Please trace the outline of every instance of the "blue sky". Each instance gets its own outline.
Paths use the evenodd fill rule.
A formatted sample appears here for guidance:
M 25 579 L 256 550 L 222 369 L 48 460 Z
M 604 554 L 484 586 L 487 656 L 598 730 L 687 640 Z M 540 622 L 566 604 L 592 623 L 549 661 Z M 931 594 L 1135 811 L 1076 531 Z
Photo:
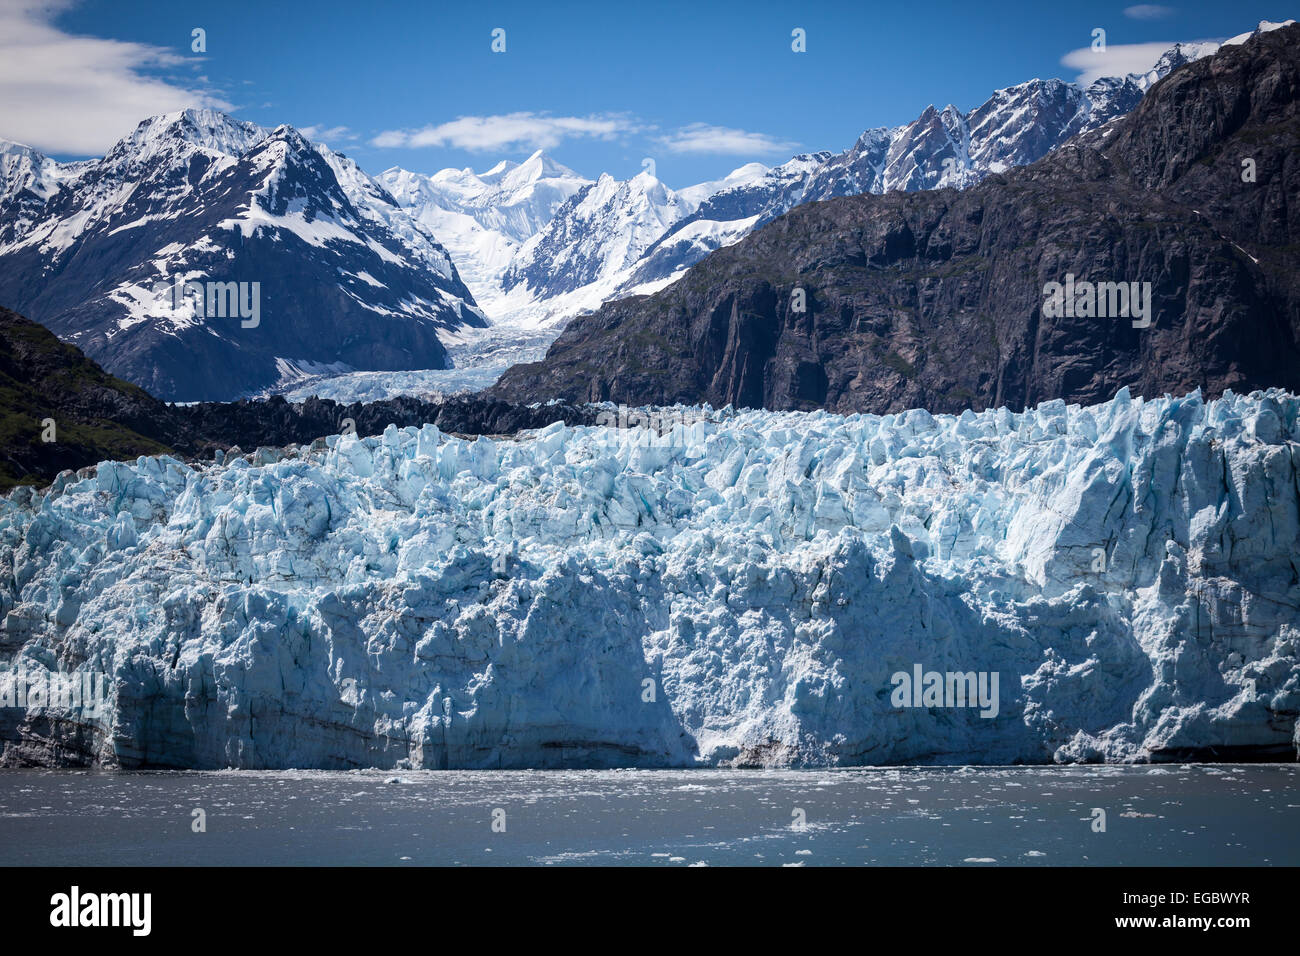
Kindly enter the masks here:
M 995 90 L 1036 76 L 1074 79 L 1080 72 L 1062 59 L 1091 44 L 1093 28 L 1106 29 L 1107 65 L 1149 64 L 1162 43 L 1225 37 L 1295 13 L 1277 2 L 1132 4 L 777 2 L 610 3 L 382 3 L 225 0 L 214 2 L 61 0 L 46 14 L 34 0 L 0 0 L 0 134 L 59 156 L 98 155 L 144 116 L 185 105 L 216 105 L 263 126 L 289 122 L 350 155 L 372 173 L 396 164 L 423 172 L 467 164 L 481 171 L 502 158 L 521 159 L 539 147 L 586 176 L 631 176 L 651 157 L 660 178 L 675 187 L 719 177 L 744 162 L 780 163 L 797 151 L 846 148 L 866 128 L 908 122 L 930 103 L 971 109 Z M 791 30 L 805 29 L 807 53 L 792 52 Z M 193 28 L 205 30 L 206 53 L 191 51 Z M 505 29 L 505 53 L 490 49 L 495 28 Z

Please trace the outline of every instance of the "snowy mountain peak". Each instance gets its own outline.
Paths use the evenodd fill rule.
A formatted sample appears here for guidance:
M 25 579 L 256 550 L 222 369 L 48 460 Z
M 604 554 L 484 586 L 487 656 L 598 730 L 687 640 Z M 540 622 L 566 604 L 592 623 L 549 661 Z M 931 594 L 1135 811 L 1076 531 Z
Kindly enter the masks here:
M 429 178 L 393 169 L 379 177 L 396 198 L 442 239 L 479 302 L 495 317 L 510 323 L 553 323 L 614 297 L 661 288 L 713 249 L 728 245 L 801 202 L 846 195 L 973 185 L 986 175 L 1035 161 L 1075 135 L 1102 127 L 1134 108 L 1150 85 L 1185 63 L 1215 52 L 1217 43 L 1183 43 L 1171 45 L 1146 73 L 1096 79 L 1087 88 L 1056 78 L 1037 78 L 993 92 L 986 102 L 965 114 L 952 103 L 931 104 L 909 124 L 867 129 L 845 153 L 804 152 L 771 169 L 753 162 L 723 178 L 674 190 L 643 171 L 623 181 L 605 172 L 591 183 L 538 150 L 521 163 L 502 161 L 481 175 L 471 169 L 444 170 Z
M 882 143 L 887 143 L 896 133 L 896 128 L 878 127 L 863 132 L 855 142 L 852 148 L 859 151 L 872 148 Z
M 33 156 L 43 158 L 43 155 L 27 145 L 0 138 L 0 157 L 7 157 L 12 156 L 29 158 Z
M 769 167 L 759 162 L 751 162 L 738 167 L 728 174 L 722 182 L 733 183 L 739 181 L 745 181 L 764 174 L 768 171 Z
M 1143 91 L 1182 65 L 1212 55 L 1225 46 L 1239 45 L 1262 33 L 1266 33 L 1293 24 L 1294 20 L 1275 22 L 1262 20 L 1255 29 L 1238 35 L 1220 43 L 1215 41 L 1184 42 L 1176 43 L 1159 57 L 1150 70 L 1143 73 L 1132 73 L 1121 79 L 1127 79 Z
M 611 298 L 660 289 L 713 250 L 732 243 L 800 203 L 839 196 L 907 190 L 970 186 L 988 175 L 1033 162 L 1076 135 L 1103 127 L 1134 108 L 1151 85 L 1186 63 L 1215 53 L 1219 43 L 1179 43 L 1166 50 L 1147 73 L 1095 79 L 1087 88 L 1058 79 L 1036 79 L 995 91 L 983 104 L 965 114 L 950 104 L 940 108 L 931 104 L 911 123 L 891 128 L 868 129 L 845 153 L 801 154 L 749 182 L 721 188 L 704 197 L 685 189 L 679 194 L 697 200 L 699 209 L 680 220 L 652 244 Z M 1258 30 L 1229 42 L 1242 42 L 1257 33 L 1286 25 L 1262 23 Z
M 705 182 L 677 190 L 677 195 L 694 210 L 709 198 L 726 190 L 743 187 L 759 180 L 770 173 L 770 168 L 761 163 L 753 162 L 738 167 L 730 172 L 723 179 Z
M 271 131 L 269 138 L 283 140 L 298 149 L 307 150 L 315 148 L 296 128 L 287 124 L 280 124 Z
M 381 176 L 392 176 L 401 175 L 409 177 L 415 177 L 437 183 L 467 183 L 472 182 L 482 184 L 487 177 L 494 176 L 498 177 L 514 167 L 513 163 L 503 160 L 481 176 L 474 171 L 472 167 L 456 168 L 444 168 L 429 176 L 405 170 L 400 167 L 393 167 L 383 172 Z
M 0 139 L 0 204 L 25 189 L 44 200 L 58 190 L 60 164 L 52 160 L 28 146 L 6 140 Z
M 142 121 L 128 137 L 118 143 L 109 154 L 119 151 L 137 153 L 152 146 L 158 148 L 169 142 L 180 141 L 191 146 L 233 157 L 239 156 L 270 134 L 268 130 L 255 124 L 239 120 L 223 112 L 215 110 L 191 108 L 158 115 Z
M 501 280 L 505 289 L 524 288 L 535 297 L 549 297 L 574 291 L 583 286 L 603 283 L 634 263 L 665 230 L 694 211 L 696 204 L 669 189 L 646 170 L 625 181 L 606 173 L 571 197 L 541 231 L 525 242 Z
M 288 124 L 269 130 L 213 110 L 183 110 L 146 119 L 98 161 L 59 167 L 26 150 L 7 150 L 3 159 L 6 193 L 0 196 L 0 297 L 84 350 L 108 369 L 168 400 L 229 399 L 277 384 L 290 367 L 334 365 L 379 370 L 443 367 L 448 359 L 438 334 L 486 323 L 443 247 L 378 184 L 344 156 L 314 145 Z M 188 282 L 238 283 L 257 288 L 258 314 L 242 327 L 224 306 L 216 315 L 159 298 L 158 286 L 178 278 Z M 10 197 L 9 175 L 28 186 Z
M 1271 32 L 1292 25 L 1296 22 L 1293 18 L 1278 22 L 1262 20 L 1257 25 L 1256 29 L 1233 37 L 1223 42 L 1222 46 L 1239 45 L 1259 34 Z
M 503 187 L 508 179 L 511 186 L 521 185 L 545 179 L 561 178 L 574 179 L 581 178 L 572 170 L 564 166 L 539 149 L 521 163 L 511 169 L 502 180 Z
M 476 174 L 470 166 L 458 171 L 448 169 L 435 174 L 435 177 L 460 172 L 464 178 L 474 177 L 483 182 L 494 182 L 516 168 L 519 164 L 503 159 L 481 175 Z
M 428 176 L 394 167 L 376 177 L 415 218 L 434 228 L 453 249 L 460 246 L 464 252 L 482 245 L 484 231 L 498 236 L 487 245 L 498 245 L 498 239 L 517 244 L 537 233 L 551 218 L 562 203 L 590 182 L 538 150 L 521 164 L 502 160 L 482 175 L 470 169 L 445 169 Z

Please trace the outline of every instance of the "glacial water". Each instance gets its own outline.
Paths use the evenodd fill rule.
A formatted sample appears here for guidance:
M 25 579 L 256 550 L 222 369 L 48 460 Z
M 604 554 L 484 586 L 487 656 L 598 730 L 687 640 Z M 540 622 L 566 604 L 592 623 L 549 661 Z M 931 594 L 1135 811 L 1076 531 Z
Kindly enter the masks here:
M 795 771 L 683 771 L 203 772 L 112 773 L 26 770 L 0 771 L 0 865 L 417 865 L 596 864 L 664 866 L 717 865 L 1300 865 L 1300 765 L 1248 765 L 901 768 Z

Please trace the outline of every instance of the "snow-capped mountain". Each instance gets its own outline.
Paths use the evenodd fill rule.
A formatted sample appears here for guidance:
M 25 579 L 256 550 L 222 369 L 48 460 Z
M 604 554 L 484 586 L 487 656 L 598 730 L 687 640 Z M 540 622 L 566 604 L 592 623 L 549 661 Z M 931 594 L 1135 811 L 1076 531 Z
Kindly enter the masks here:
M 586 180 L 538 150 L 520 165 L 503 161 L 481 175 L 470 169 L 448 169 L 429 176 L 393 167 L 376 177 L 415 219 L 433 231 L 452 256 L 467 286 L 495 324 L 532 334 L 563 319 L 598 306 L 625 281 L 630 270 L 649 246 L 716 192 L 753 182 L 770 171 L 760 163 L 746 164 L 723 178 L 673 191 L 648 171 L 622 182 L 604 173 L 597 181 Z
M 24 145 L 0 140 L 0 203 L 7 202 L 24 191 L 41 200 L 46 200 L 61 188 L 62 183 L 82 170 L 85 163 L 61 164 Z
M 483 226 L 522 242 L 535 234 L 549 222 L 559 205 L 591 182 L 538 150 L 522 163 L 502 161 L 480 176 L 470 169 L 441 171 L 420 184 L 421 191 L 444 208 L 470 215 Z M 409 175 L 396 168 L 380 176 L 380 180 L 403 191 Z
M 1101 77 L 1085 87 L 1057 79 L 1036 79 L 995 92 L 986 102 L 965 114 L 950 104 L 941 110 L 931 106 L 907 126 L 869 130 L 845 153 L 801 156 L 773 169 L 767 176 L 719 191 L 702 203 L 696 213 L 680 221 L 647 250 L 644 258 L 621 284 L 615 297 L 658 289 L 715 249 L 738 241 L 754 229 L 801 203 L 849 195 L 969 186 L 989 175 L 1034 162 L 1075 135 L 1099 128 L 1134 109 L 1148 88 L 1180 66 L 1215 53 L 1222 46 L 1243 43 L 1252 36 L 1294 23 L 1289 20 L 1281 23 L 1262 21 L 1256 29 L 1223 42 L 1177 43 L 1162 55 L 1150 70 L 1121 77 Z
M 1218 43 L 1176 44 L 1145 73 L 1099 79 L 1086 88 L 1058 80 L 1034 80 L 999 91 L 973 111 L 931 107 L 906 126 L 868 130 L 844 153 L 808 152 L 770 169 L 754 162 L 717 181 L 672 190 L 646 172 L 622 183 L 606 175 L 592 183 L 538 151 L 522 163 L 501 162 L 483 174 L 460 168 L 426 176 L 394 168 L 373 179 L 342 155 L 307 142 L 289 126 L 269 130 L 210 111 L 189 110 L 147 121 L 99 161 L 61 165 L 23 146 L 0 142 L 0 301 L 36 318 L 115 372 L 169 398 L 227 398 L 354 370 L 436 370 L 448 364 L 444 346 L 544 346 L 567 319 L 615 298 L 658 290 L 715 249 L 729 245 L 801 203 L 847 195 L 970 185 L 987 176 L 1037 159 L 1077 133 L 1098 128 L 1131 110 L 1149 87 L 1176 67 L 1214 52 Z M 156 285 L 173 281 L 259 283 L 264 320 L 254 325 L 202 320 L 175 307 L 158 309 Z M 486 339 L 476 332 L 488 315 L 497 327 Z
M 899 191 L 805 203 L 692 267 L 687 278 L 650 296 L 618 299 L 570 320 L 541 363 L 512 367 L 490 391 L 491 399 L 528 404 L 542 401 L 613 402 L 631 406 L 686 404 L 887 414 L 917 407 L 944 413 L 1005 404 L 1020 408 L 1053 398 L 1092 404 L 1127 386 L 1145 395 L 1180 394 L 1199 387 L 1212 394 L 1278 386 L 1300 391 L 1300 287 L 1295 282 L 1296 220 L 1282 213 L 1300 189 L 1300 167 L 1286 160 L 1297 151 L 1296 120 L 1300 113 L 1300 24 L 1184 66 L 1148 91 L 1136 110 L 1021 167 L 985 179 L 966 189 Z M 1056 308 L 1046 289 L 1081 278 L 1073 308 Z M 1240 175 L 1243 155 L 1269 171 L 1267 182 Z
M 695 213 L 699 206 L 718 191 L 740 191 L 773 173 L 758 163 L 744 165 L 723 179 L 673 191 L 647 171 L 621 183 L 607 175 L 562 206 L 545 229 L 524 244 L 502 277 L 503 286 L 514 294 L 514 302 L 544 302 L 550 307 L 543 313 L 552 321 L 597 307 L 617 291 L 626 289 L 628 278 L 652 247 Z
M 0 246 L 11 242 L 31 229 L 45 205 L 68 181 L 76 178 L 90 164 L 86 163 L 59 163 L 26 146 L 0 139 L 0 210 L 4 211 L 0 219 Z
M 595 184 L 589 185 L 560 207 L 551 221 L 523 245 L 502 278 L 506 290 L 525 284 L 534 298 L 549 298 L 609 279 L 639 259 L 649 245 L 675 223 L 693 211 L 696 204 L 672 191 L 647 171 L 621 182 L 604 173 Z
M 523 244 L 544 229 L 567 199 L 592 184 L 539 150 L 522 163 L 503 161 L 481 175 L 470 169 L 445 169 L 430 177 L 395 167 L 380 174 L 377 179 L 415 220 L 435 235 L 451 255 L 478 304 L 495 316 L 501 311 L 496 305 L 504 293 L 501 278 Z
M 1176 45 L 1147 74 L 1099 79 L 1085 88 L 1057 79 L 1035 80 L 997 91 L 979 107 L 964 114 L 954 106 L 929 107 L 915 120 L 901 127 L 869 129 L 845 153 L 819 153 L 799 156 L 753 181 L 717 192 L 655 242 L 619 287 L 618 295 L 660 287 L 713 250 L 738 241 L 753 230 L 802 203 L 842 196 L 951 187 L 964 188 L 994 173 L 1033 162 L 1076 135 L 1102 126 L 1134 109 L 1148 86 L 1184 63 L 1214 52 L 1218 44 Z
M 100 160 L 63 166 L 21 146 L 3 148 L 4 195 L 0 199 L 0 301 L 27 313 L 119 375 L 168 400 L 229 399 L 323 367 L 342 369 L 434 369 L 447 364 L 441 335 L 486 322 L 443 247 L 380 186 L 345 156 L 309 142 L 288 125 L 269 130 L 210 110 L 187 110 L 147 119 Z M 186 282 L 199 283 L 189 295 L 159 292 Z
M 724 179 L 673 190 L 645 172 L 622 183 L 605 174 L 593 184 L 538 152 L 517 167 L 504 162 L 483 174 L 452 168 L 428 177 L 394 168 L 378 177 L 401 204 L 440 237 L 479 303 L 501 326 L 553 332 L 572 316 L 595 308 L 608 299 L 659 290 L 713 250 L 737 242 L 753 230 L 804 202 L 857 194 L 969 186 L 994 173 L 1037 160 L 1073 136 L 1102 126 L 1134 108 L 1147 88 L 1179 66 L 1216 52 L 1220 44 L 1208 42 L 1174 45 L 1145 73 L 1100 78 L 1086 87 L 1056 79 L 1036 79 L 995 92 L 985 103 L 965 113 L 953 106 L 927 108 L 916 120 L 900 127 L 868 129 L 847 151 L 803 153 L 771 169 L 755 162 L 741 167 Z

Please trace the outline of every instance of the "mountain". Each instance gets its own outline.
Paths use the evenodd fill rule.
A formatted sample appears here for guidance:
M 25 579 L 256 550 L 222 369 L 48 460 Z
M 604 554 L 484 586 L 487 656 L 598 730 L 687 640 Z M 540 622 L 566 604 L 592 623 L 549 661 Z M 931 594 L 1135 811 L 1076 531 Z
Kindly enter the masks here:
M 409 217 L 390 194 L 346 157 L 310 143 L 289 126 L 267 130 L 214 111 L 187 110 L 148 119 L 100 160 L 63 168 L 23 147 L 5 146 L 5 192 L 0 201 L 0 301 L 34 318 L 120 376 L 168 400 L 228 399 L 284 381 L 310 369 L 406 369 L 446 367 L 446 353 L 438 336 L 487 323 L 445 251 L 430 232 Z M 200 309 L 159 287 L 184 281 L 242 284 L 219 292 Z
M 413 207 L 420 203 L 437 203 L 440 208 L 470 216 L 484 228 L 493 230 L 521 243 L 542 229 L 562 203 L 590 182 L 539 150 L 521 163 L 502 161 L 481 175 L 468 168 L 459 170 L 447 169 L 427 177 L 394 167 L 377 177 L 406 206 Z
M 476 300 L 492 317 L 494 325 L 525 337 L 542 335 L 543 346 L 553 338 L 555 325 L 574 314 L 596 308 L 622 284 L 647 248 L 715 191 L 747 183 L 767 173 L 767 168 L 755 162 L 741 167 L 724 178 L 674 191 L 648 171 L 622 182 L 604 173 L 597 181 L 585 180 L 539 150 L 520 165 L 503 161 L 481 175 L 470 169 L 449 169 L 427 176 L 394 167 L 377 177 L 410 215 L 440 237 Z
M 500 279 L 522 245 L 546 226 L 568 199 L 591 183 L 539 150 L 522 163 L 503 161 L 481 175 L 470 169 L 445 169 L 430 177 L 394 167 L 375 177 L 414 219 L 438 238 L 448 250 L 476 301 L 495 316 L 500 310 L 496 307 L 504 292 Z
M 971 185 L 988 175 L 1037 160 L 1073 136 L 1102 126 L 1134 108 L 1150 85 L 1180 65 L 1215 52 L 1218 43 L 1175 44 L 1146 73 L 1098 79 L 1086 88 L 1056 79 L 1035 80 L 995 92 L 987 101 L 966 114 L 953 107 L 929 108 L 908 125 L 868 130 L 847 151 L 805 153 L 771 169 L 753 162 L 722 179 L 673 191 L 646 172 L 623 183 L 603 175 L 596 184 L 583 179 L 539 152 L 518 167 L 503 162 L 485 174 L 448 168 L 430 177 L 395 168 L 378 177 L 394 196 L 443 241 L 475 297 L 499 325 L 528 331 L 557 328 L 568 318 L 594 309 L 608 300 L 657 291 L 678 278 L 688 266 L 802 203 L 841 196 Z
M 158 425 L 171 411 L 139 388 L 107 374 L 73 346 L 60 342 L 49 329 L 0 307 L 0 490 L 19 483 L 46 484 L 63 470 L 80 468 L 103 460 L 167 453 L 172 450 L 156 436 Z
M 1152 86 L 1135 111 L 1116 122 L 1077 137 L 1030 166 L 993 174 L 963 191 L 948 189 L 841 198 L 801 205 L 735 245 L 719 250 L 657 295 L 619 300 L 571 321 L 541 363 L 517 366 L 503 376 L 492 394 L 512 401 L 609 400 L 631 405 L 689 403 L 885 413 L 918 406 L 941 412 L 998 406 L 1026 407 L 1051 398 L 1096 404 L 1126 386 L 1143 395 L 1300 386 L 1300 276 L 1296 255 L 1300 167 L 1288 161 L 1300 143 L 1300 25 L 1260 33 L 1183 66 Z M 1074 281 L 1136 283 L 1134 300 L 1150 294 L 1145 318 L 1120 317 L 1117 289 L 1110 318 L 1049 307 L 1050 286 Z
M 506 291 L 525 285 L 532 297 L 547 299 L 583 288 L 607 283 L 639 258 L 648 246 L 670 226 L 695 209 L 693 203 L 674 192 L 647 171 L 621 182 L 604 173 L 596 183 L 586 186 L 561 206 L 543 229 L 524 243 L 501 278 Z
M 749 163 L 722 180 L 671 190 L 646 172 L 628 181 L 584 179 L 539 151 L 521 163 L 501 162 L 485 173 L 449 169 L 428 177 L 394 168 L 372 179 L 345 156 L 308 143 L 289 126 L 268 130 L 211 111 L 189 110 L 147 121 L 102 160 L 63 165 L 25 147 L 0 141 L 0 301 L 33 315 L 117 374 L 171 400 L 217 399 L 303 387 L 343 374 L 373 370 L 440 370 L 453 363 L 445 346 L 459 348 L 462 362 L 474 364 L 478 349 L 543 349 L 566 319 L 613 299 L 655 291 L 678 279 L 686 267 L 801 203 L 844 195 L 969 184 L 1049 151 L 1077 132 L 1096 128 L 1127 111 L 1160 76 L 1217 48 L 1215 44 L 1175 45 L 1146 73 L 1098 80 L 1085 90 L 1057 80 L 1034 81 L 1001 91 L 972 112 L 931 108 L 908 126 L 868 131 L 845 153 L 809 153 L 772 169 Z M 220 283 L 211 304 L 251 307 L 255 283 L 258 316 L 205 315 L 159 291 L 162 282 Z M 496 327 L 483 335 L 487 312 Z
M 1295 760 L 1300 749 L 1296 554 L 1300 544 L 1300 398 L 1273 390 L 1248 397 L 1132 399 L 1126 392 L 1099 406 L 936 415 L 917 409 L 895 417 L 691 410 L 659 419 L 673 428 L 553 426 L 508 442 L 450 436 L 432 424 L 193 467 L 161 457 L 107 465 L 38 497 L 23 488 L 0 505 L 0 641 L 12 672 L 0 672 L 0 699 L 17 670 L 38 679 L 46 668 L 108 676 L 102 713 L 57 701 L 0 709 L 0 764 L 138 769 L 488 769 L 623 766 L 785 766 Z M 899 706 L 896 675 L 925 671 L 983 678 L 983 706 Z
M 752 181 L 716 192 L 658 239 L 620 286 L 618 295 L 647 291 L 675 277 L 716 249 L 728 245 L 801 203 L 844 196 L 953 187 L 964 188 L 992 174 L 1034 162 L 1078 134 L 1097 129 L 1132 110 L 1151 85 L 1181 65 L 1216 52 L 1219 43 L 1175 44 L 1147 73 L 1098 79 L 1085 88 L 1059 79 L 1036 79 L 995 92 L 986 102 L 964 114 L 951 104 L 939 110 L 930 105 L 914 122 L 898 127 L 867 130 L 846 152 L 804 154 Z M 1266 31 L 1276 25 L 1264 23 L 1259 28 Z
M 0 246 L 7 245 L 30 230 L 41 215 L 47 202 L 88 167 L 89 163 L 59 163 L 24 145 L 0 140 L 0 211 Z

